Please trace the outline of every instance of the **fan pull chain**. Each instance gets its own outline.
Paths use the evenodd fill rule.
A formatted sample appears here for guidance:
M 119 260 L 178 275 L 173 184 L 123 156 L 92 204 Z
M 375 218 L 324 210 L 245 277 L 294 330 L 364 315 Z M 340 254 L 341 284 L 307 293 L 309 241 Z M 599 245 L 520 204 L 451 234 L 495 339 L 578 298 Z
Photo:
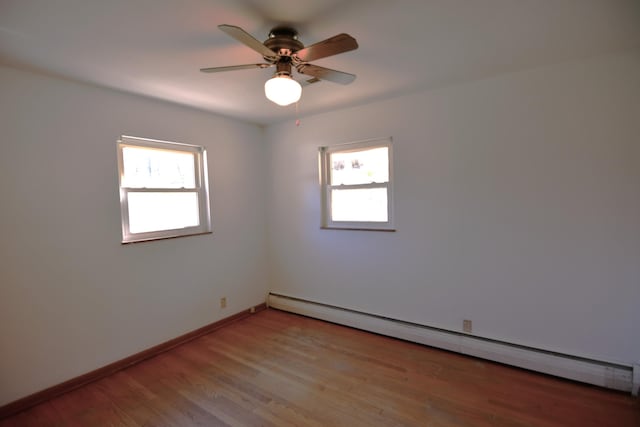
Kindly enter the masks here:
M 298 127 L 300 126 L 299 111 L 299 102 L 297 102 L 295 103 L 296 111 L 296 122 L 295 120 L 296 127 Z

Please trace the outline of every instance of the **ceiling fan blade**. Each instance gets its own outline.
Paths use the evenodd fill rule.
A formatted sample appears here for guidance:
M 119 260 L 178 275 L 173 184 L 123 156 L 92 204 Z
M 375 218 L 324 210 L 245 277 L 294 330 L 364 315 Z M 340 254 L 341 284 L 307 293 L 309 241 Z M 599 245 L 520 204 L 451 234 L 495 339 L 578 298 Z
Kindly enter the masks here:
M 217 27 L 230 36 L 259 53 L 266 58 L 275 59 L 278 57 L 277 53 L 267 47 L 261 42 L 239 27 L 231 25 L 222 24 Z
M 212 73 L 230 71 L 246 69 L 252 69 L 259 68 L 264 69 L 272 66 L 274 64 L 263 63 L 258 64 L 252 64 L 240 65 L 230 66 L 214 67 L 204 68 L 200 69 L 201 72 L 208 73 Z
M 322 81 L 316 77 L 311 77 L 313 78 L 301 81 L 297 81 L 301 84 L 302 87 L 310 86 L 309 85 Z
M 342 33 L 297 51 L 294 56 L 302 62 L 309 62 L 318 59 L 353 50 L 359 48 L 356 40 L 348 34 Z
M 312 76 L 322 80 L 327 80 L 336 83 L 345 85 L 350 83 L 355 80 L 356 76 L 355 75 L 318 66 L 311 64 L 302 64 L 297 67 L 297 71 L 303 74 Z

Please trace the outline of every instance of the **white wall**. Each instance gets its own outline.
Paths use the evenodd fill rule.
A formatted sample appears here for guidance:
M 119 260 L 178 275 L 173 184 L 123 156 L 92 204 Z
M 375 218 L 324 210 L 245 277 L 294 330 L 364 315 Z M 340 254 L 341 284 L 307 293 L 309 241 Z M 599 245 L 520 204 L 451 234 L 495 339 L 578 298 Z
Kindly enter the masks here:
M 298 129 L 291 121 L 267 127 L 266 134 L 254 126 L 178 106 L 7 68 L 0 69 L 0 405 L 82 374 L 264 301 L 269 282 L 272 291 L 458 331 L 464 318 L 473 320 L 476 335 L 625 364 L 640 360 L 637 326 L 640 322 L 640 121 L 640 52 L 635 52 L 542 68 L 305 118 Z M 208 148 L 214 234 L 121 246 L 115 140 L 122 134 L 200 144 Z M 394 137 L 397 233 L 320 230 L 317 146 L 388 135 Z M 217 308 L 220 296 L 227 296 L 230 305 L 224 312 Z
M 75 377 L 265 301 L 267 288 L 265 199 L 263 130 L 255 126 L 161 102 L 7 68 L 0 68 L 0 405 Z M 212 214 L 214 234 L 121 246 L 121 236 L 116 151 L 116 139 L 123 134 L 202 145 L 208 148 Z M 218 309 L 220 296 L 228 297 L 228 309 Z
M 545 67 L 305 118 L 297 129 L 291 121 L 267 128 L 271 171 L 269 235 L 272 291 L 279 293 L 457 331 L 462 329 L 462 319 L 471 319 L 476 335 L 587 357 L 627 364 L 640 360 L 640 174 L 640 51 Z M 320 229 L 317 147 L 381 136 L 394 137 L 396 233 Z

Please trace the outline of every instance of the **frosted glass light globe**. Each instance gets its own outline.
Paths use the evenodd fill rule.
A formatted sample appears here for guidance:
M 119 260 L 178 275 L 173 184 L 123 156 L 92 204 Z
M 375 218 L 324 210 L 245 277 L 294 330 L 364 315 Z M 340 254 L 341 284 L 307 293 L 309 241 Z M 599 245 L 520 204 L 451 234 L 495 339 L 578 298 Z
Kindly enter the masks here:
M 271 101 L 282 106 L 286 106 L 298 101 L 300 99 L 302 88 L 300 84 L 289 76 L 285 75 L 278 76 L 274 76 L 265 83 L 265 96 Z

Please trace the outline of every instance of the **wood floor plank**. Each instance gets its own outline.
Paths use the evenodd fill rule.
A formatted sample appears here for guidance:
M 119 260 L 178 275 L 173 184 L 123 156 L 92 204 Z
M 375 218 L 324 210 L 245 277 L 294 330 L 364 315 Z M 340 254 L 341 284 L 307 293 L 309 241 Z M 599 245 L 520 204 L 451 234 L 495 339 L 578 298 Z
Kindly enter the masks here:
M 546 427 L 636 427 L 640 426 L 640 401 L 626 394 L 585 385 L 365 332 L 275 310 L 266 310 L 148 360 L 6 419 L 0 421 L 0 427 L 29 426 L 212 426 L 338 426 L 523 427 L 527 426 Z

